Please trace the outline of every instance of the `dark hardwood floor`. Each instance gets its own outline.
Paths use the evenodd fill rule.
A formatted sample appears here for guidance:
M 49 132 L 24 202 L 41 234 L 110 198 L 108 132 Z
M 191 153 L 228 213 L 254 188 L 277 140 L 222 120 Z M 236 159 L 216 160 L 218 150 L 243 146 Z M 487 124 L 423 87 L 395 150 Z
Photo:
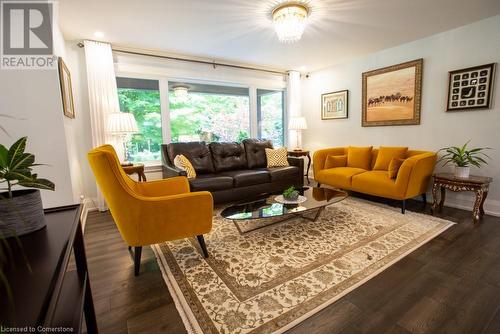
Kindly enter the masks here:
M 487 216 L 477 225 L 472 225 L 470 212 L 446 207 L 439 216 L 459 223 L 341 299 L 290 330 L 290 333 L 454 333 L 500 333 L 500 218 Z M 89 214 L 85 230 L 85 238 L 91 283 L 96 308 L 98 325 L 101 333 L 186 333 L 164 281 L 152 251 L 148 246 L 144 248 L 140 277 L 134 277 L 132 258 L 120 236 L 109 214 L 93 212 Z M 408 210 L 429 212 L 429 205 L 423 210 L 421 202 L 409 201 Z

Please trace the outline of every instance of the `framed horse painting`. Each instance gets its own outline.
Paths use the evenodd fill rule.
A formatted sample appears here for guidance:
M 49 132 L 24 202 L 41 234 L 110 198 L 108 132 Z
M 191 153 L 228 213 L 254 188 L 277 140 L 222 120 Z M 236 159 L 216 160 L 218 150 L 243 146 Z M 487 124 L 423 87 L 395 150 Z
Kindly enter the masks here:
M 375 126 L 400 125 L 420 125 L 421 95 L 423 59 L 415 60 L 379 69 L 363 73 L 362 78 L 362 127 Z

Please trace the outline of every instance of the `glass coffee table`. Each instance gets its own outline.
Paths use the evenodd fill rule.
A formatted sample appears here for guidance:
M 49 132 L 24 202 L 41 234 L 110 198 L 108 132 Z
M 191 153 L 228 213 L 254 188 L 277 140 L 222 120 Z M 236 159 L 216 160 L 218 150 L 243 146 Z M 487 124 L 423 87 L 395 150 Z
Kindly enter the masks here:
M 307 199 L 304 202 L 296 204 L 281 204 L 274 199 L 280 194 L 264 195 L 250 201 L 240 202 L 232 205 L 224 209 L 221 213 L 222 217 L 232 220 L 241 235 L 265 227 L 288 220 L 299 217 L 311 221 L 316 221 L 326 206 L 343 200 L 348 197 L 348 193 L 342 190 L 327 188 L 309 187 L 305 187 L 299 193 Z M 268 224 L 258 226 L 258 227 L 242 231 L 238 222 L 249 220 L 269 220 Z

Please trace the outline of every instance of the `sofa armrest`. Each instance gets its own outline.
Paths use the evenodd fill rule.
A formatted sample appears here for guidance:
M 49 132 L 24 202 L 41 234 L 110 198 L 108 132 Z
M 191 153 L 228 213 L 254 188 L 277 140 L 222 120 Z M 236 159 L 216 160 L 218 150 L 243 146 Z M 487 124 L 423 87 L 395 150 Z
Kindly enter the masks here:
M 287 159 L 290 166 L 294 166 L 299 168 L 300 172 L 300 178 L 295 185 L 299 188 L 303 187 L 304 185 L 304 159 L 303 159 L 299 157 L 290 157 L 290 155 Z
M 169 165 L 163 164 L 162 167 L 163 178 L 167 178 L 181 176 L 187 176 L 187 172 L 173 165 Z
M 436 153 L 429 153 L 431 152 L 417 155 L 407 158 L 401 166 L 396 179 L 396 184 L 398 188 L 405 190 L 405 198 L 411 198 L 419 195 L 427 191 L 427 187 L 433 172 L 437 159 Z
M 299 168 L 301 172 L 301 174 L 304 174 L 304 159 L 303 159 L 299 157 L 292 157 L 288 156 L 287 159 L 290 166 L 295 166 Z
M 325 162 L 328 155 L 341 155 L 346 154 L 346 149 L 343 147 L 338 147 L 334 148 L 330 148 L 318 150 L 314 152 L 313 159 L 313 167 L 314 175 L 316 176 L 318 172 L 324 169 Z

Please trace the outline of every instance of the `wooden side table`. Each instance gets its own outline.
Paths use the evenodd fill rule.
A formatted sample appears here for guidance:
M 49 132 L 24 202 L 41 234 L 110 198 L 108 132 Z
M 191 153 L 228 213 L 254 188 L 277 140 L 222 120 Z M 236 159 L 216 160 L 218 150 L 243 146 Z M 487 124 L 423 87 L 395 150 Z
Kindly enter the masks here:
M 299 150 L 301 151 L 295 150 L 290 150 L 292 151 L 288 151 L 288 155 L 294 157 L 300 157 L 304 156 L 308 158 L 307 170 L 304 176 L 306 176 L 308 184 L 310 184 L 309 175 L 309 171 L 311 163 L 311 161 L 310 152 L 307 150 Z
M 432 189 L 433 200 L 432 211 L 441 210 L 444 204 L 446 192 L 446 189 L 456 192 L 465 191 L 470 191 L 474 192 L 476 197 L 473 212 L 473 222 L 477 223 L 484 214 L 484 203 L 488 194 L 489 186 L 493 179 L 489 177 L 477 176 L 472 175 L 467 178 L 458 178 L 453 175 L 455 174 L 447 173 L 438 173 L 434 175 L 434 181 Z M 438 201 L 438 190 L 440 189 L 441 194 L 439 204 Z
M 132 165 L 122 165 L 122 167 L 126 174 L 130 175 L 135 173 L 138 175 L 138 179 L 141 183 L 141 181 L 145 182 L 146 180 L 144 164 L 134 164 Z

